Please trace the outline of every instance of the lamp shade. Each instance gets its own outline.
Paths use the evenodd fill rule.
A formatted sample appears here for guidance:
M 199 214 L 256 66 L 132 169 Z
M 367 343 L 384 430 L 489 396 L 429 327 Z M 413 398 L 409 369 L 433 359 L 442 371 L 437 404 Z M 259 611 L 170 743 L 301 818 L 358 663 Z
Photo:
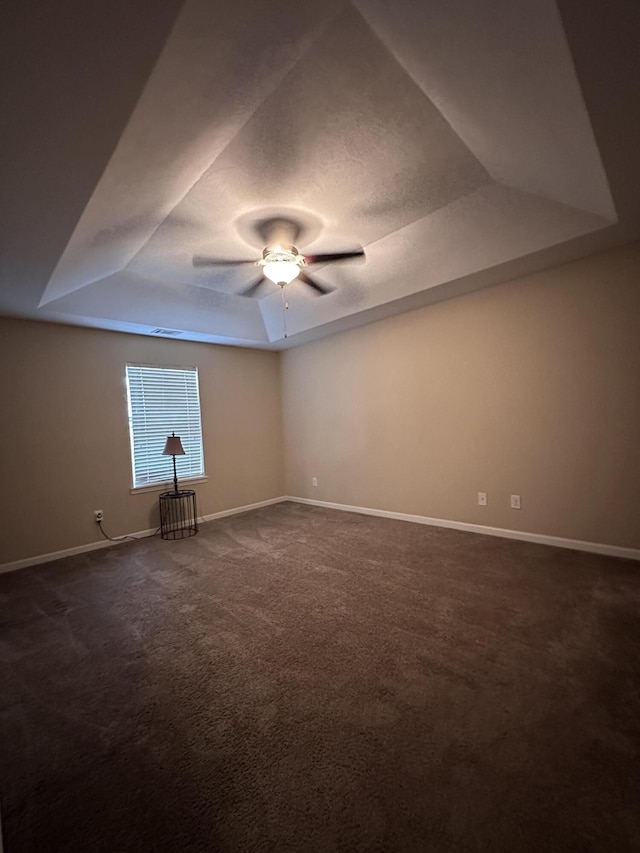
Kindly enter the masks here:
M 173 434 L 167 437 L 165 447 L 162 455 L 186 455 L 182 445 L 180 437 Z

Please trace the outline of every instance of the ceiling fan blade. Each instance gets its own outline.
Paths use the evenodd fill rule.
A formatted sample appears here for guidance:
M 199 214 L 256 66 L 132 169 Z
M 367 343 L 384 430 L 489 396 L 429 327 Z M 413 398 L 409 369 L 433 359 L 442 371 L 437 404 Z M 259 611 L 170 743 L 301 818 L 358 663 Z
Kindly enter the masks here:
M 246 297 L 253 296 L 260 287 L 260 286 L 266 282 L 266 279 L 264 275 L 260 275 L 260 277 L 237 294 Z
M 230 266 L 246 264 L 255 264 L 256 260 L 225 259 L 221 259 L 204 256 L 193 256 L 193 266 L 196 267 L 223 266 Z
M 346 252 L 331 253 L 327 253 L 312 255 L 304 255 L 307 264 L 311 264 L 332 262 L 346 260 L 353 258 L 360 257 L 364 258 L 365 254 L 364 250 L 361 247 L 360 249 Z
M 333 292 L 335 288 L 324 285 L 311 278 L 310 276 L 303 271 L 300 271 L 297 277 L 298 279 L 314 289 L 318 292 L 323 295 Z

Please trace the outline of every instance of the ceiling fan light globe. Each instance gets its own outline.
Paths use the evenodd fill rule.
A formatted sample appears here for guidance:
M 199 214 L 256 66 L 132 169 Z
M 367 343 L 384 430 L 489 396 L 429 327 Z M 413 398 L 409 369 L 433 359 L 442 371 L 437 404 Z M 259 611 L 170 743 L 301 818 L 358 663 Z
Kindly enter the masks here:
M 276 284 L 289 284 L 298 276 L 300 269 L 299 265 L 293 261 L 270 261 L 265 264 L 263 270 L 265 276 L 271 281 Z

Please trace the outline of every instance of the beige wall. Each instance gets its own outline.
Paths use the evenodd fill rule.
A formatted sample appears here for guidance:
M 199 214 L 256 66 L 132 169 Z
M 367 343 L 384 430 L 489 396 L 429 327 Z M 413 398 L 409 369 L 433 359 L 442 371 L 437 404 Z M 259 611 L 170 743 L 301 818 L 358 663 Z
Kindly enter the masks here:
M 124 367 L 129 362 L 199 367 L 207 482 L 196 486 L 202 516 L 284 494 L 636 548 L 640 548 L 640 243 L 531 277 L 393 318 L 280 354 L 14 320 L 0 319 L 2 425 L 0 431 L 0 564 L 99 541 L 92 510 L 104 509 L 106 529 L 114 536 L 156 526 L 158 491 L 132 494 Z M 509 509 L 509 494 L 522 495 L 522 510 Z M 476 492 L 487 491 L 490 505 L 477 507 Z
M 290 495 L 636 548 L 640 547 L 640 243 L 631 246 L 377 323 L 286 352 L 282 361 L 286 486 Z M 511 493 L 521 494 L 522 510 L 508 508 Z M 488 507 L 476 506 L 479 490 L 488 492 Z
M 106 530 L 114 536 L 155 527 L 158 523 L 158 492 L 131 493 L 131 469 L 126 400 L 125 367 L 126 362 L 199 367 L 205 464 L 208 482 L 196 485 L 200 515 L 276 497 L 283 493 L 282 435 L 278 353 L 193 343 L 0 318 L 0 398 L 2 402 L 0 518 L 0 564 L 86 544 L 101 539 L 93 519 L 93 509 L 104 509 Z

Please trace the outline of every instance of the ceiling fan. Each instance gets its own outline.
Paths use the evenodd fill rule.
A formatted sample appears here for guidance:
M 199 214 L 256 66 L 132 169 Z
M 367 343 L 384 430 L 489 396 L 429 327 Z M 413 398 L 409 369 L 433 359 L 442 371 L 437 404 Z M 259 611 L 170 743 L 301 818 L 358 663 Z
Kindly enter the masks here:
M 297 278 L 321 295 L 333 292 L 333 288 L 320 283 L 307 274 L 305 267 L 315 264 L 323 264 L 365 257 L 362 247 L 350 251 L 304 255 L 300 254 L 294 244 L 300 232 L 300 226 L 290 219 L 274 218 L 257 223 L 256 228 L 266 244 L 261 258 L 257 260 L 233 259 L 223 259 L 197 255 L 193 257 L 193 265 L 197 267 L 208 267 L 251 264 L 261 267 L 261 275 L 238 294 L 244 296 L 254 296 L 267 279 L 283 288 Z

